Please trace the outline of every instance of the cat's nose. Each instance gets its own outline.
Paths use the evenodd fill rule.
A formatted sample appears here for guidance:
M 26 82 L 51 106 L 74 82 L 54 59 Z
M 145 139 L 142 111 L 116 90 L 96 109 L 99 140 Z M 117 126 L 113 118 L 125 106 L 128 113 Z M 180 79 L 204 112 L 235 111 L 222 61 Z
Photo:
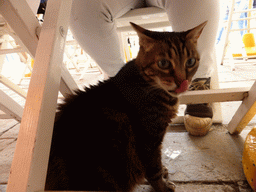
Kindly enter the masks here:
M 187 91 L 189 87 L 189 81 L 188 80 L 184 80 L 175 91 L 177 93 L 181 93 Z

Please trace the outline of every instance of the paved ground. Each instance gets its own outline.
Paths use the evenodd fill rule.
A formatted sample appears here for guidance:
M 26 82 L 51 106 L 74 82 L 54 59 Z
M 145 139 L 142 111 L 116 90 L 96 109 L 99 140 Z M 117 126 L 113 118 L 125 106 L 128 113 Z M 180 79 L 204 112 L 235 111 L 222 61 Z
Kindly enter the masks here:
M 228 123 L 241 102 L 231 102 L 229 103 L 222 103 L 223 125 L 214 125 L 208 135 L 204 137 L 195 137 L 191 136 L 185 131 L 184 126 L 171 126 L 166 136 L 163 151 L 163 161 L 169 170 L 169 178 L 176 183 L 178 192 L 227 192 L 249 192 L 253 191 L 249 187 L 244 176 L 241 164 L 244 139 L 252 127 L 256 125 L 256 117 L 252 120 L 247 128 L 239 135 L 233 136 L 228 133 L 226 129 L 226 124 Z M 19 124 L 14 120 L 0 120 L 0 192 L 5 192 L 8 180 L 9 172 L 13 156 L 19 128 Z M 239 64 L 235 66 L 235 71 L 231 71 L 229 65 L 220 66 L 219 70 L 220 88 L 233 87 L 240 87 L 251 86 L 256 78 L 256 64 Z M 73 70 L 71 70 L 73 76 L 80 85 L 95 81 L 98 78 L 102 78 L 101 74 L 93 69 L 87 73 L 84 80 L 78 81 L 79 75 Z M 135 191 L 151 191 L 150 187 L 146 185 L 142 185 Z M 24 79 L 21 85 L 24 89 L 28 88 L 29 79 Z M 22 104 L 26 103 L 23 99 L 15 96 L 15 99 Z M 13 97 L 13 93 L 6 91 Z

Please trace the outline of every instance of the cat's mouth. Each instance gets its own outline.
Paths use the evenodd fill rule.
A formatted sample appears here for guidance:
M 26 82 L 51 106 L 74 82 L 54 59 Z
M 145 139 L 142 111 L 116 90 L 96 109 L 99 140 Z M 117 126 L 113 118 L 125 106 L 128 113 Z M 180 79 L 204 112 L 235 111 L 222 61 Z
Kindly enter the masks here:
M 184 80 L 178 87 L 176 84 L 175 89 L 168 90 L 168 92 L 169 92 L 173 94 L 179 94 L 184 92 L 188 90 L 189 86 L 189 81 L 188 80 Z
M 187 91 L 189 87 L 189 81 L 188 80 L 184 80 L 180 85 L 175 91 L 177 93 L 181 93 Z

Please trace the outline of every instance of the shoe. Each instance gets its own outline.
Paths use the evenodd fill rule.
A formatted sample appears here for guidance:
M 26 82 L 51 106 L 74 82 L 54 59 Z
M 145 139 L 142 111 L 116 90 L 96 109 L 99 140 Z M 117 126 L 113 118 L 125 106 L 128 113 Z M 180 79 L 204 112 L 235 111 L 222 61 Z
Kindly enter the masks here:
M 209 104 L 189 104 L 191 105 L 187 105 L 187 107 L 185 111 L 184 120 L 185 127 L 186 129 L 191 135 L 196 136 L 202 136 L 206 135 L 209 131 L 212 124 L 213 111 L 211 105 Z M 189 89 L 190 91 L 197 90 L 209 90 L 210 88 L 210 83 L 211 77 L 207 78 L 198 78 L 192 81 L 191 85 Z

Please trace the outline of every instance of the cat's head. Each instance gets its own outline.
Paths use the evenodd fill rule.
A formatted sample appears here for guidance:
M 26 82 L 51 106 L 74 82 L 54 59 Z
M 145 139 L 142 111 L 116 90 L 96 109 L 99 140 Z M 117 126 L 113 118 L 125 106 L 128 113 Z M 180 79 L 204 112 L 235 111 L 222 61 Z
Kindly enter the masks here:
M 160 32 L 150 31 L 143 28 L 131 22 L 131 24 L 137 33 L 139 37 L 140 50 L 136 59 L 135 62 L 144 78 L 146 80 L 152 85 L 161 88 L 165 90 L 173 96 L 177 96 L 181 93 L 186 91 L 188 88 L 193 76 L 196 72 L 198 68 L 200 56 L 197 50 L 197 41 L 203 29 L 207 22 L 207 21 L 194 28 L 184 32 Z

